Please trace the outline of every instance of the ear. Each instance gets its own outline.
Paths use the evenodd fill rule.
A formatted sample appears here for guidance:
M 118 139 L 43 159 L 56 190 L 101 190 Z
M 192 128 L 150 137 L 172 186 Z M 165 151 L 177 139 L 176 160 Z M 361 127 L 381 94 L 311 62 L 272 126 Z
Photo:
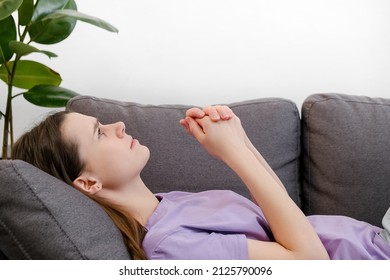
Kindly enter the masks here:
M 90 195 L 94 195 L 95 194 L 102 189 L 102 184 L 100 180 L 99 180 L 95 177 L 88 174 L 83 173 L 73 181 L 73 185 L 78 189 L 86 194 Z

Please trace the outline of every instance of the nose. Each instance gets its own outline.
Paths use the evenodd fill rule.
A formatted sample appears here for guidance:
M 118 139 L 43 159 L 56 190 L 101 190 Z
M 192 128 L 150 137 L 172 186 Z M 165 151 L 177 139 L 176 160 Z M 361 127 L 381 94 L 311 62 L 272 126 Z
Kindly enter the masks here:
M 125 134 L 125 130 L 126 128 L 124 123 L 122 122 L 118 122 L 111 124 L 112 131 L 114 132 L 117 137 L 122 138 L 123 138 Z
M 126 127 L 124 123 L 125 122 L 117 122 L 117 136 L 121 138 L 124 137 L 125 133 Z

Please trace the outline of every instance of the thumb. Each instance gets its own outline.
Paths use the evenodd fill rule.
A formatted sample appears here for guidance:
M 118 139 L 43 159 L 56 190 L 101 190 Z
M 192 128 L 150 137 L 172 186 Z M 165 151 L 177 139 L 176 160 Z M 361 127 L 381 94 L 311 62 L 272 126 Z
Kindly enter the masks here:
M 190 117 L 186 117 L 185 119 L 188 125 L 188 132 L 195 138 L 199 141 L 204 136 L 204 132 L 202 128 L 199 124 L 199 123 L 194 120 L 194 119 Z
M 187 132 L 189 133 L 189 126 L 186 120 L 184 119 L 182 119 L 179 121 L 180 123 Z

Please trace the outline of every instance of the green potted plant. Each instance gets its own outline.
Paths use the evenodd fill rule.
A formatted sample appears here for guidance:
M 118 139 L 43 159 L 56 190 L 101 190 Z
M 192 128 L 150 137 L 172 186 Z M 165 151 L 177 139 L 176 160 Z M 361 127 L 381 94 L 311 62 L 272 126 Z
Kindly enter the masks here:
M 59 43 L 67 38 L 72 33 L 77 21 L 83 21 L 112 32 L 119 32 L 114 26 L 98 18 L 81 13 L 77 11 L 77 6 L 74 0 L 0 0 L 0 79 L 6 83 L 7 93 L 5 109 L 0 108 L 0 118 L 4 123 L 3 133 L 2 154 L 3 159 L 8 157 L 8 146 L 12 146 L 14 141 L 12 100 L 20 95 L 33 104 L 45 107 L 64 107 L 69 99 L 79 94 L 59 86 L 62 80 L 60 74 L 42 63 L 24 58 L 31 53 L 40 53 L 51 58 L 58 56 L 54 53 L 35 47 L 33 43 L 46 45 Z M 15 93 L 13 88 L 20 88 L 22 92 Z

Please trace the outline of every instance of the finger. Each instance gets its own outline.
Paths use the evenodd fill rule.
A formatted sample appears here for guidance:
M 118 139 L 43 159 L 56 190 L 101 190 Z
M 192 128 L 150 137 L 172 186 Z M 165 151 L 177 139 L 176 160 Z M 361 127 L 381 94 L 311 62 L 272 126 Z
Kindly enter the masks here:
M 206 106 L 205 108 L 204 106 L 203 112 L 204 110 L 205 114 L 209 116 L 212 121 L 217 121 L 221 119 L 219 112 L 217 111 L 216 106 Z
M 234 115 L 233 111 L 227 106 L 216 106 L 216 109 L 222 120 L 227 120 L 231 119 Z
M 204 135 L 204 133 L 202 127 L 192 118 L 188 117 L 187 116 L 185 120 L 188 124 L 188 129 L 189 133 L 193 136 L 194 136 L 199 142 Z
M 190 109 L 189 108 L 186 112 L 186 116 L 188 117 L 195 118 L 201 118 L 205 116 L 205 112 L 202 109 L 194 107 Z
M 189 128 L 188 122 L 184 119 L 182 119 L 179 121 L 180 123 L 187 132 L 188 133 L 190 133 Z

